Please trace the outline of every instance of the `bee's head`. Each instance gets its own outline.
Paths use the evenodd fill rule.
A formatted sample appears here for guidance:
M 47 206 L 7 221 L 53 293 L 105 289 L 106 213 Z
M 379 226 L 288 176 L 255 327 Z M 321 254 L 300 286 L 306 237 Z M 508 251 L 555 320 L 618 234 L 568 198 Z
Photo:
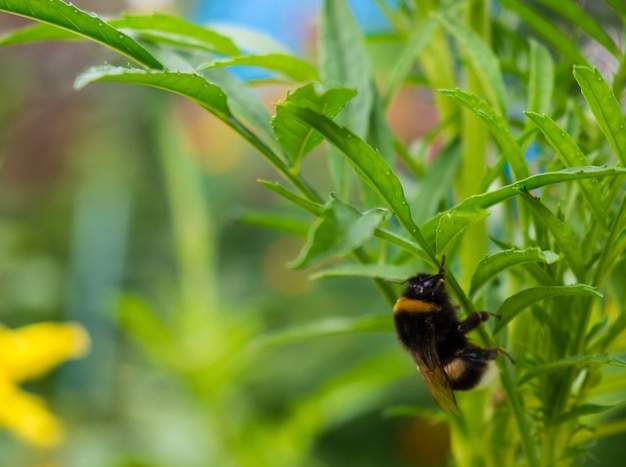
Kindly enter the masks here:
M 443 256 L 439 272 L 435 274 L 428 274 L 422 273 L 415 276 L 411 277 L 404 282 L 408 284 L 403 295 L 409 298 L 417 299 L 427 301 L 435 301 L 446 296 L 445 285 L 444 281 L 445 269 L 444 265 L 445 261 L 445 256 Z
M 434 301 L 446 294 L 445 289 L 444 276 L 441 272 L 437 274 L 419 274 L 410 278 L 406 281 L 408 284 L 403 295 L 409 298 L 427 301 Z

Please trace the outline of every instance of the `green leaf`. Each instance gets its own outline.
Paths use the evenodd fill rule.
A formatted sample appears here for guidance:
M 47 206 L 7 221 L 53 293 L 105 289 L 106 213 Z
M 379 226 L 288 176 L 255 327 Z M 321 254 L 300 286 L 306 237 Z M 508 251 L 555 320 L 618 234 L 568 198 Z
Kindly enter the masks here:
M 619 160 L 622 166 L 626 166 L 626 126 L 621 107 L 612 90 L 608 85 L 598 70 L 585 67 L 574 67 L 574 76 L 581 88 L 582 93 L 597 121 L 601 129 Z
M 540 115 L 533 112 L 525 112 L 525 114 L 542 132 L 549 143 L 558 154 L 563 165 L 567 167 L 589 166 L 590 162 L 584 155 L 572 137 L 559 127 L 552 119 L 545 115 Z M 594 213 L 597 221 L 606 228 L 607 216 L 605 204 L 599 183 L 596 179 L 588 179 L 578 181 L 584 197 Z
M 566 223 L 561 220 L 544 205 L 538 199 L 526 192 L 527 193 L 523 193 L 522 199 L 528 203 L 533 208 L 534 212 L 545 225 L 551 233 L 567 261 L 568 264 L 579 281 L 585 280 L 585 270 L 581 246 L 574 232 Z
M 33 42 L 67 40 L 83 40 L 83 37 L 67 30 L 43 23 L 31 25 L 14 30 L 4 35 L 0 36 L 0 46 L 5 46 L 21 44 Z
M 438 22 L 433 18 L 429 18 L 414 27 L 400 55 L 392 69 L 390 70 L 384 102 L 388 103 L 406 78 L 420 53 L 429 43 L 434 33 L 438 27 Z
M 567 19 L 594 39 L 611 53 L 616 56 L 622 55 L 615 43 L 611 38 L 604 27 L 597 22 L 580 7 L 571 0 L 537 0 L 542 4 L 547 6 L 558 14 Z
M 458 211 L 448 212 L 440 217 L 436 233 L 435 242 L 436 247 L 435 249 L 438 254 L 442 253 L 446 246 L 454 239 L 458 236 L 463 234 L 467 228 L 485 219 L 490 213 L 485 210 L 478 210 L 474 211 Z
M 554 82 L 554 62 L 547 48 L 532 39 L 530 45 L 529 57 L 528 110 L 532 112 L 547 113 L 550 111 L 552 105 Z
M 257 227 L 274 230 L 302 237 L 306 237 L 309 229 L 309 224 L 293 217 L 293 215 L 283 215 L 259 211 L 246 211 L 236 218 L 238 222 Z
M 622 16 L 622 18 L 626 18 L 626 4 L 622 1 L 624 0 L 605 0 L 612 8 Z
M 322 135 L 309 126 L 303 125 L 300 121 L 295 119 L 283 108 L 288 104 L 310 109 L 331 119 L 335 117 L 345 106 L 349 100 L 355 96 L 356 92 L 350 89 L 338 88 L 328 90 L 321 95 L 316 94 L 314 84 L 309 84 L 296 90 L 288 95 L 284 102 L 277 106 L 276 116 L 271 120 L 274 132 L 278 140 L 290 155 L 297 172 L 304 156 L 321 143 L 323 139 Z
M 488 104 L 474 95 L 465 92 L 459 89 L 454 90 L 441 90 L 440 92 L 447 96 L 452 97 L 468 109 L 473 111 L 483 120 L 501 149 L 503 155 L 511 167 L 516 179 L 526 178 L 530 175 L 530 171 L 519 146 L 516 140 L 513 136 L 506 120 L 495 112 Z
M 238 55 L 241 53 L 239 49 L 230 38 L 213 30 L 190 22 L 178 17 L 164 14 L 158 14 L 135 16 L 126 14 L 123 18 L 110 20 L 109 24 L 117 28 L 124 28 L 141 32 L 149 32 L 152 37 L 167 37 L 175 39 L 179 43 L 190 46 L 199 46 L 205 49 L 218 53 L 226 55 Z
M 583 65 L 589 64 L 574 40 L 565 35 L 559 27 L 542 13 L 537 11 L 524 0 L 500 0 L 501 5 L 508 9 L 513 11 L 533 29 L 572 62 Z
M 208 82 L 200 74 L 162 71 L 147 71 L 130 68 L 108 66 L 92 67 L 78 76 L 75 82 L 75 88 L 80 89 L 89 84 L 96 82 L 116 82 L 145 85 L 180 94 L 194 101 L 215 115 L 221 120 L 232 125 L 233 119 L 228 105 L 226 96 L 220 87 Z
M 440 21 L 449 33 L 454 36 L 463 51 L 479 80 L 486 97 L 496 110 L 499 117 L 506 116 L 506 94 L 503 80 L 500 68 L 500 63 L 490 47 L 484 42 L 480 36 L 469 27 L 458 21 L 448 14 L 436 14 L 435 18 Z
M 594 404 L 584 404 L 575 406 L 570 410 L 557 417 L 549 423 L 552 425 L 557 425 L 571 421 L 583 416 L 592 415 L 604 412 L 614 407 L 615 406 L 610 406 Z
M 594 167 L 581 167 L 569 168 L 558 171 L 541 173 L 489 192 L 469 197 L 454 207 L 433 217 L 422 226 L 421 232 L 425 240 L 430 244 L 434 241 L 439 220 L 445 213 L 456 211 L 468 211 L 485 209 L 518 195 L 545 186 L 588 178 L 600 178 L 609 176 L 626 175 L 626 169 L 619 167 L 609 168 L 592 166 Z
M 369 277 L 385 279 L 396 281 L 403 281 L 416 272 L 407 266 L 397 266 L 381 264 L 345 264 L 322 269 L 317 271 L 311 275 L 312 279 L 330 278 L 339 277 Z
M 0 0 L 0 11 L 4 11 L 58 27 L 107 46 L 149 68 L 158 69 L 163 69 L 163 65 L 144 48 L 131 37 L 116 29 L 95 15 L 91 15 L 79 9 L 60 0 Z
M 282 186 L 277 182 L 271 182 L 263 180 L 258 180 L 259 183 L 278 194 L 284 198 L 303 208 L 308 211 L 317 216 L 321 216 L 323 210 L 323 206 L 319 204 L 297 195 L 291 192 Z
M 324 0 L 320 30 L 321 40 L 320 59 L 323 82 L 328 87 L 347 87 L 357 89 L 358 95 L 350 103 L 337 121 L 362 138 L 367 137 L 370 117 L 374 100 L 372 85 L 372 71 L 364 38 L 351 12 L 346 0 Z M 330 171 L 335 188 L 342 197 L 348 200 L 351 192 L 353 174 L 345 160 L 337 151 L 331 148 L 329 156 Z
M 309 324 L 297 326 L 263 335 L 252 343 L 256 346 L 283 345 L 300 342 L 309 339 L 361 332 L 392 332 L 394 328 L 391 312 L 383 315 L 377 315 L 354 318 L 333 318 Z
M 494 277 L 506 269 L 515 266 L 531 262 L 542 262 L 546 264 L 552 264 L 560 259 L 560 256 L 553 252 L 548 250 L 542 250 L 536 247 L 531 247 L 524 250 L 520 250 L 515 248 L 496 252 L 485 256 L 478 264 L 471 280 L 470 297 L 473 297 L 481 287 Z
M 370 146 L 347 129 L 340 127 L 334 122 L 323 116 L 315 113 L 308 109 L 292 106 L 284 106 L 294 116 L 319 131 L 329 142 L 342 151 L 359 176 L 377 193 L 397 218 L 401 225 L 410 233 L 420 246 L 430 257 L 433 262 L 434 255 L 412 219 L 409 205 L 406 200 L 402 186 L 397 176 L 382 156 Z
M 520 314 L 526 308 L 540 301 L 551 298 L 562 296 L 602 297 L 603 296 L 592 287 L 584 284 L 573 284 L 565 286 L 543 286 L 526 289 L 506 299 L 499 308 L 496 314 L 500 315 L 501 319 L 496 321 L 493 334 L 496 335 L 512 320 Z M 569 319 L 565 315 L 562 319 Z
M 253 30 L 246 26 L 242 27 L 233 24 L 215 23 L 207 25 L 211 30 L 231 39 L 235 43 L 237 48 L 251 54 L 257 55 L 278 54 L 290 54 L 290 50 L 270 36 L 259 31 Z
M 556 370 L 569 367 L 582 367 L 601 364 L 622 367 L 626 367 L 626 363 L 619 359 L 614 357 L 609 354 L 595 354 L 593 355 L 585 355 L 571 356 L 542 365 L 531 367 L 518 382 L 518 386 L 520 386 L 532 379 L 543 374 L 555 371 Z
M 151 345 L 157 348 L 165 348 L 171 343 L 172 337 L 168 325 L 160 321 L 151 308 L 143 301 L 131 295 L 123 295 L 119 301 L 118 316 L 121 327 L 131 336 L 139 341 L 144 345 Z
M 292 263 L 290 267 L 298 268 L 309 266 L 334 255 L 344 255 L 361 246 L 373 236 L 375 230 L 384 219 L 387 211 L 383 209 L 374 209 L 361 214 L 353 208 L 336 199 L 331 194 L 331 199 L 324 207 L 321 217 L 314 223 L 309 232 L 307 243 L 296 260 Z
M 199 67 L 200 70 L 212 68 L 236 66 L 256 66 L 280 73 L 298 82 L 305 81 L 319 81 L 319 75 L 317 69 L 305 61 L 291 55 L 279 54 L 270 54 L 266 55 L 245 55 L 227 59 L 217 60 Z

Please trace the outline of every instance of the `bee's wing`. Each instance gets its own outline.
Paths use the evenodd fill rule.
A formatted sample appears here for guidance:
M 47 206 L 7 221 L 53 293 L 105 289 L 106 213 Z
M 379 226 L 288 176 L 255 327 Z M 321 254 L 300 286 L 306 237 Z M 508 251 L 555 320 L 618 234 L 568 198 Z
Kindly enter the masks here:
M 412 357 L 417 364 L 423 378 L 429 391 L 439 406 L 447 413 L 459 414 L 454 393 L 434 347 L 422 353 L 411 352 Z

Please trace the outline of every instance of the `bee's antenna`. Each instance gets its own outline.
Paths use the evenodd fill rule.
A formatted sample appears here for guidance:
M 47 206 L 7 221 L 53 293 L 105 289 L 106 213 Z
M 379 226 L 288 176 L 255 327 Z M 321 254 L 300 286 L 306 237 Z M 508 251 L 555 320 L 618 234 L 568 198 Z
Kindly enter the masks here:
M 403 285 L 409 280 L 407 279 L 403 281 L 400 281 L 388 279 L 384 279 L 384 282 L 392 283 L 396 284 Z
M 442 255 L 440 267 L 439 274 L 444 275 L 445 273 L 445 262 L 446 256 L 444 255 Z

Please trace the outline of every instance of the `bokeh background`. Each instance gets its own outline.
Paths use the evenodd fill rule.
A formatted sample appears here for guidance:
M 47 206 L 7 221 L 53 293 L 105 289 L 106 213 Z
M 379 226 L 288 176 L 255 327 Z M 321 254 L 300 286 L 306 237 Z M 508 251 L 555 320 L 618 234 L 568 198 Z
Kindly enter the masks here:
M 296 258 L 305 239 L 245 225 L 241 217 L 258 209 L 286 209 L 279 198 L 258 183 L 256 179 L 276 180 L 276 175 L 258 155 L 215 118 L 193 104 L 155 90 L 121 85 L 94 85 L 78 92 L 71 87 L 76 74 L 91 65 L 120 58 L 95 44 L 58 42 L 0 48 L 0 245 L 0 320 L 10 329 L 42 321 L 75 321 L 85 326 L 91 338 L 91 349 L 86 358 L 67 362 L 46 377 L 26 384 L 22 389 L 40 395 L 65 425 L 65 441 L 55 448 L 40 448 L 17 438 L 8 430 L 0 431 L 0 466 L 116 466 L 363 465 L 442 465 L 449 441 L 443 425 L 382 416 L 386 407 L 430 401 L 414 369 L 391 333 L 330 337 L 292 344 L 262 345 L 263 335 L 290 326 L 317 321 L 326 316 L 358 316 L 387 309 L 386 303 L 366 279 L 309 280 L 310 271 L 292 271 L 286 264 Z M 319 1 L 136 1 L 86 0 L 73 2 L 80 8 L 105 14 L 166 12 L 228 27 L 247 27 L 263 32 L 290 51 L 315 63 Z M 401 139 L 412 142 L 436 123 L 429 96 L 408 89 L 389 114 Z M 351 2 L 360 26 L 374 34 L 383 34 L 388 26 L 374 1 Z M 285 95 L 285 86 L 261 85 L 257 88 L 270 108 Z M 27 20 L 1 14 L 0 33 L 28 24 Z M 309 156 L 307 171 L 317 171 L 316 180 L 328 179 L 323 161 Z M 263 79 L 263 75 L 236 70 L 242 79 Z

